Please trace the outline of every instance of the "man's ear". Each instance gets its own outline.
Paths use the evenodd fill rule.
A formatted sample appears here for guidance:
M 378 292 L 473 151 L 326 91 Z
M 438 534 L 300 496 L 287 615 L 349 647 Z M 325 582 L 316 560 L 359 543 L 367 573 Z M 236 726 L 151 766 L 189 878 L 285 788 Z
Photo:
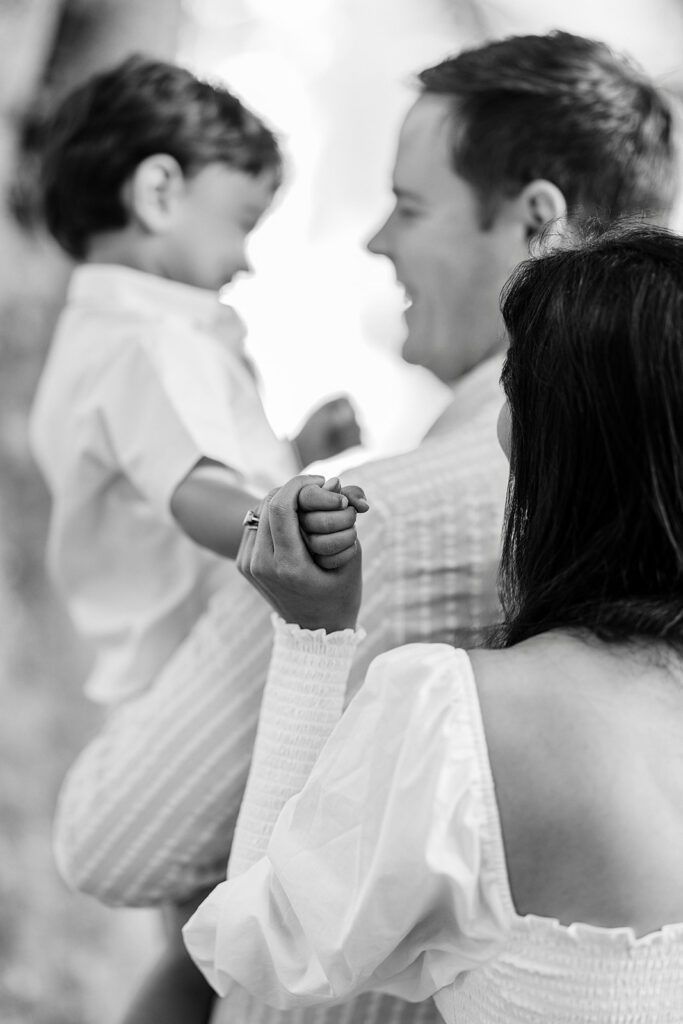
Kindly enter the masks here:
M 154 154 L 142 160 L 124 186 L 122 199 L 130 218 L 150 234 L 164 234 L 174 222 L 180 202 L 185 192 L 185 178 L 179 164 L 175 158 L 167 154 Z
M 545 179 L 535 179 L 524 187 L 518 197 L 522 217 L 524 221 L 528 240 L 538 235 L 551 224 L 557 226 L 557 232 L 551 228 L 552 233 L 562 233 L 566 224 L 567 204 L 562 191 L 553 183 Z

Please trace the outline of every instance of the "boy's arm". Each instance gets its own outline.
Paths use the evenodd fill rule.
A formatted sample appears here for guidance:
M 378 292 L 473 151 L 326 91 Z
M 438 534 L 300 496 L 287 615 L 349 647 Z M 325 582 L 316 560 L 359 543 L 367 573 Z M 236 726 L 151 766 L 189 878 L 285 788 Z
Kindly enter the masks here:
M 259 502 L 260 498 L 240 487 L 235 480 L 235 474 L 222 463 L 202 457 L 176 488 L 171 497 L 170 506 L 174 518 L 184 533 L 201 546 L 209 549 L 220 555 L 235 560 L 241 539 L 243 519 L 248 510 Z
M 237 485 L 233 473 L 221 463 L 203 457 L 178 486 L 171 497 L 170 505 L 172 514 L 180 527 L 192 540 L 224 557 L 235 559 L 242 539 L 244 517 L 249 510 L 260 503 L 260 499 Z M 345 488 L 343 494 L 338 480 L 334 478 L 323 487 L 311 485 L 304 490 L 309 499 L 301 510 L 303 531 L 304 527 L 304 512 L 310 513 L 305 521 L 312 525 L 307 541 L 312 552 L 322 568 L 335 568 L 340 564 L 337 555 L 348 543 L 344 543 L 344 518 L 337 519 L 340 503 L 346 511 L 351 529 L 355 520 L 356 502 L 360 502 L 359 511 L 365 511 L 369 507 L 360 490 L 354 487 Z M 326 511 L 327 517 L 314 515 L 314 510 Z

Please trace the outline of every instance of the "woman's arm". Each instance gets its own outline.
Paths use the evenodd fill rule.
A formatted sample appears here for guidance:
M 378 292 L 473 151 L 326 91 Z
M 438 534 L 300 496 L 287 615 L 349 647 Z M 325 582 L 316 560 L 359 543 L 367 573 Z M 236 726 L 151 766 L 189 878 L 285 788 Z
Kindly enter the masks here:
M 476 730 L 472 723 L 466 655 L 443 645 L 411 645 L 391 652 L 374 661 L 366 682 L 326 741 L 301 792 L 287 802 L 276 823 L 265 855 L 242 873 L 217 886 L 183 929 L 189 952 L 216 990 L 226 996 L 237 982 L 264 1003 L 283 1009 L 344 1000 L 372 989 L 419 1002 L 452 982 L 459 973 L 487 962 L 508 939 L 513 910 L 509 901 L 499 848 L 491 840 Z
M 256 740 L 244 798 L 238 819 L 228 869 L 228 877 L 239 875 L 265 855 L 273 828 L 282 809 L 290 797 L 300 792 L 329 736 L 342 715 L 349 672 L 357 645 L 362 638 L 362 632 L 350 630 L 325 635 L 324 630 L 306 631 L 274 617 L 274 646 L 262 703 Z
M 241 873 L 265 854 L 272 828 L 287 800 L 301 790 L 320 752 L 342 713 L 350 667 L 362 633 L 354 630 L 361 595 L 360 552 L 353 526 L 348 527 L 348 507 L 334 511 L 335 490 L 312 485 L 309 478 L 297 478 L 267 498 L 261 507 L 258 529 L 245 531 L 238 559 L 238 568 L 284 617 L 273 616 L 275 639 L 262 705 L 249 778 L 238 822 L 228 870 L 229 877 Z M 334 562 L 337 555 L 344 554 L 335 572 L 320 568 L 310 547 L 312 540 L 318 548 L 323 537 L 327 545 L 325 562 Z M 301 526 L 317 525 L 320 532 L 310 537 Z M 354 501 L 368 506 L 361 491 L 355 488 Z M 317 507 L 324 514 L 315 518 Z M 299 622 L 311 627 L 300 630 Z

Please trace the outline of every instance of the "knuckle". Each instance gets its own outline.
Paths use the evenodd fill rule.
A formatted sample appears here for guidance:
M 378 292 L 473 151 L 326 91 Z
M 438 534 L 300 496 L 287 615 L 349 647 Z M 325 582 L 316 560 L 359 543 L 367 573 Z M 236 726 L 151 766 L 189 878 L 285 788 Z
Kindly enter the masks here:
M 315 503 L 316 491 L 320 489 L 313 485 L 307 484 L 299 491 L 298 502 L 299 508 L 305 510 L 315 509 Z
M 308 544 L 309 548 L 313 553 L 321 555 L 326 553 L 325 537 L 322 535 L 314 535 L 308 539 Z
M 300 514 L 300 524 L 305 532 L 316 533 L 316 513 L 310 512 L 305 512 Z
M 271 501 L 269 505 L 269 515 L 273 518 L 285 518 L 289 510 L 287 504 L 282 498 L 280 494 L 276 494 Z

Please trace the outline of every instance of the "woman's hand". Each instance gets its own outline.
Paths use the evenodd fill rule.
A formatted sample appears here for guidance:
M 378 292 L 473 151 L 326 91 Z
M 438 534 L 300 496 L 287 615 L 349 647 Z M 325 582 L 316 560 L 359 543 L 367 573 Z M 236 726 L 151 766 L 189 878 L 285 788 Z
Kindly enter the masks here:
M 257 529 L 245 528 L 237 559 L 238 569 L 258 590 L 284 620 L 307 629 L 324 628 L 328 633 L 355 627 L 362 593 L 361 554 L 357 539 L 348 535 L 346 526 L 342 531 L 333 528 L 332 534 L 342 532 L 345 555 L 339 568 L 325 569 L 316 564 L 300 529 L 299 515 L 304 513 L 299 504 L 299 497 L 303 489 L 314 485 L 321 491 L 322 477 L 298 476 L 268 495 L 258 510 L 260 519 Z M 327 489 L 322 500 L 327 512 L 345 512 L 348 507 L 349 497 Z M 320 508 L 309 492 L 306 507 Z

